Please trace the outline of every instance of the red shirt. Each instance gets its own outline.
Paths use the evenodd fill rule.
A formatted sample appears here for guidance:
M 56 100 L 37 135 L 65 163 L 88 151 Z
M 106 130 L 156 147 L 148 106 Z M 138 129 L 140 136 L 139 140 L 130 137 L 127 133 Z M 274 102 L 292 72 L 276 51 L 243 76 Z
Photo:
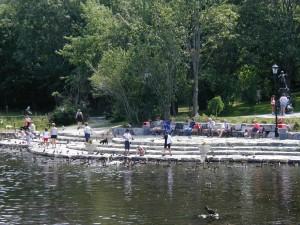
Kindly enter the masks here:
M 194 129 L 198 130 L 202 127 L 198 124 L 196 124 L 195 126 L 194 124 Z
M 256 122 L 254 125 L 254 128 L 260 129 L 260 125 Z

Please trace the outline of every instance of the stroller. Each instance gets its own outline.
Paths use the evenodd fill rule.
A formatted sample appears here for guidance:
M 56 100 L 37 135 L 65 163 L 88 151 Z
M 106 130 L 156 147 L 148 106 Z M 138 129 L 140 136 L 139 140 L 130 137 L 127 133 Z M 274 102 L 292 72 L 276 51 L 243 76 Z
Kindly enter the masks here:
M 284 94 L 287 96 L 288 100 L 286 107 L 285 113 L 288 114 L 292 114 L 294 113 L 293 108 L 292 102 L 290 94 L 290 91 L 288 87 L 284 88 L 280 88 L 279 91 L 280 96 L 282 96 Z
M 292 103 L 289 96 L 288 97 L 288 102 L 285 110 L 286 112 L 286 114 L 293 114 L 294 113 Z

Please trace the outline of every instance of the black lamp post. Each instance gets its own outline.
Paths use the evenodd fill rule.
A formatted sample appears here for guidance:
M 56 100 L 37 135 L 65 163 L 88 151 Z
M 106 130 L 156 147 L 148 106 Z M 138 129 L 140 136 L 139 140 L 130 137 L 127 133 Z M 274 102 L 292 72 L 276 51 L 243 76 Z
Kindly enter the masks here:
M 279 136 L 278 132 L 278 128 L 277 113 L 277 96 L 276 92 L 277 94 L 276 87 L 277 89 L 276 76 L 278 71 L 278 67 L 275 63 L 272 67 L 274 83 L 274 90 L 275 94 L 274 92 L 275 98 L 275 137 L 278 137 Z

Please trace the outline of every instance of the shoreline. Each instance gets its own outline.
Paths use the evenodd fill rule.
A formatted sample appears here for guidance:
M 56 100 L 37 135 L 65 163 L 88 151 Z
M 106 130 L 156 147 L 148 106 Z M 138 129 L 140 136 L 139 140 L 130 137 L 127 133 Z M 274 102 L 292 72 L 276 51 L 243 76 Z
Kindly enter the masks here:
M 114 137 L 109 134 L 106 128 L 95 130 L 92 137 L 94 141 L 92 150 L 87 149 L 83 136 L 83 131 L 70 128 L 63 132 L 59 132 L 59 136 L 56 148 L 54 148 L 50 145 L 46 149 L 41 143 L 41 138 L 34 138 L 32 141 L 32 146 L 27 146 L 25 139 L 19 139 L 13 138 L 15 132 L 10 132 L 0 133 L 1 137 L 0 146 L 3 148 L 7 148 L 21 151 L 25 149 L 29 152 L 44 157 L 51 157 L 62 158 L 70 160 L 82 159 L 91 160 L 105 161 L 105 163 L 115 161 L 141 161 L 148 162 L 152 161 L 161 162 L 197 162 L 201 163 L 208 162 L 214 162 L 261 163 L 265 162 L 288 163 L 300 163 L 300 141 L 287 139 L 283 140 L 268 138 L 253 139 L 230 137 L 228 138 L 224 137 L 220 138 L 216 137 L 194 136 L 190 138 L 186 136 L 173 136 L 172 151 L 172 156 L 162 156 L 164 140 L 159 136 L 148 135 L 146 136 L 135 136 L 131 143 L 130 156 L 124 156 L 123 137 Z M 145 156 L 136 156 L 136 148 L 139 145 L 145 148 L 146 152 Z M 200 148 L 204 143 L 209 146 L 209 150 L 201 153 Z M 98 142 L 107 136 L 108 140 L 108 145 L 102 145 Z

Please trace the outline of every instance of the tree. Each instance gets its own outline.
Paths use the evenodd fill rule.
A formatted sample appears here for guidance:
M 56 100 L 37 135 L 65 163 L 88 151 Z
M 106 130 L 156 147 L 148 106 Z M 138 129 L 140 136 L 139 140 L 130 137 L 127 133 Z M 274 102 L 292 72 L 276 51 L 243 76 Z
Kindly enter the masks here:
M 206 66 L 215 50 L 226 40 L 235 38 L 234 31 L 238 16 L 236 8 L 234 5 L 226 4 L 222 2 L 218 4 L 214 1 L 207 1 L 205 2 L 197 0 L 187 2 L 182 0 L 179 14 L 184 18 L 188 18 L 183 22 L 183 26 L 189 28 L 185 36 L 187 45 L 187 51 L 189 55 L 192 69 L 192 77 L 194 86 L 193 91 L 193 115 L 197 114 L 199 107 L 199 102 L 198 98 L 199 94 L 199 75 L 204 67 Z
M 9 25 L 10 29 L 3 29 L 3 35 L 7 37 L 4 40 L 9 47 L 4 47 L 7 51 L 5 57 L 9 59 L 11 63 L 14 63 L 13 68 L 7 68 L 6 67 L 3 82 L 15 86 L 11 99 L 16 99 L 17 105 L 31 105 L 34 111 L 35 109 L 52 106 L 51 93 L 55 91 L 63 90 L 64 83 L 59 79 L 70 71 L 70 65 L 60 56 L 55 52 L 64 46 L 65 41 L 64 37 L 72 34 L 76 34 L 76 26 L 78 15 L 79 0 L 65 0 L 61 1 L 53 0 L 48 1 L 44 0 L 25 0 L 21 2 L 16 0 L 12 0 L 7 3 L 7 8 L 11 13 L 5 15 L 7 21 L 11 21 L 5 25 Z M 26 97 L 23 96 L 26 91 Z
M 214 112 L 216 116 L 216 118 L 218 114 L 222 112 L 224 108 L 224 104 L 221 97 L 220 96 L 216 96 L 218 97 L 215 97 L 208 102 L 208 108 L 213 114 Z
M 256 78 L 258 77 L 257 74 L 258 74 L 257 70 L 255 66 L 244 65 L 240 70 L 238 76 L 240 84 L 241 95 L 242 99 L 243 100 L 248 104 L 252 106 L 254 106 L 256 102 L 256 93 L 259 80 Z

